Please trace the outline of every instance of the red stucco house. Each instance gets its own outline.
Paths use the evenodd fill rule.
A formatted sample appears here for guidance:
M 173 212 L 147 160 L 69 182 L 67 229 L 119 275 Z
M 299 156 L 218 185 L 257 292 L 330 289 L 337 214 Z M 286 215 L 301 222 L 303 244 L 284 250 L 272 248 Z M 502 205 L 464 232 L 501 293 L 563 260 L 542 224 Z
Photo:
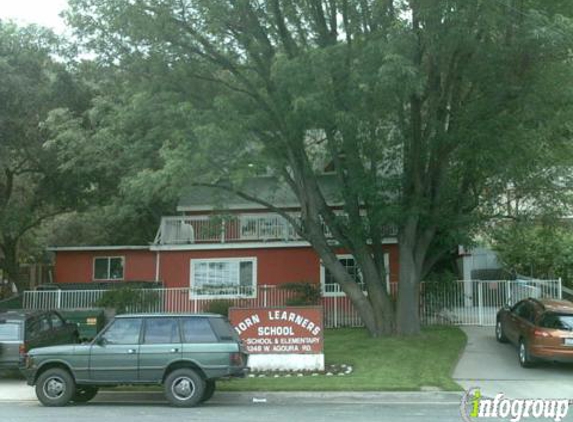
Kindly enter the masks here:
M 257 287 L 264 285 L 277 285 L 293 282 L 309 282 L 321 285 L 325 296 L 341 294 L 329 274 L 321 265 L 320 259 L 307 242 L 298 238 L 285 220 L 280 216 L 223 189 L 198 187 L 181 196 L 177 209 L 180 215 L 163 217 L 154 242 L 145 246 L 91 246 L 50 248 L 55 254 L 54 282 L 59 283 L 79 283 L 141 281 L 160 282 L 167 288 L 190 288 L 209 298 L 241 296 L 246 297 L 257 295 Z M 298 208 L 297 200 L 290 191 L 279 185 L 274 177 L 258 177 L 247 182 L 245 189 L 261 198 L 296 215 Z M 398 280 L 399 259 L 396 235 L 389 229 L 383 245 L 388 270 L 387 285 L 394 287 Z M 330 206 L 336 209 L 340 204 L 332 176 L 324 175 L 320 180 L 320 186 Z M 349 271 L 357 276 L 353 258 L 341 249 L 338 256 Z

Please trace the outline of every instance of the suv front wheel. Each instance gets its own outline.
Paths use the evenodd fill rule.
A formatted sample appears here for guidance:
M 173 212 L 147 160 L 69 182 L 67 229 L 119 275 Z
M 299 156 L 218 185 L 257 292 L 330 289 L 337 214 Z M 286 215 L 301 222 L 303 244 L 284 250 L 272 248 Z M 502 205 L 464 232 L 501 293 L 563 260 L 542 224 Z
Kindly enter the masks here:
M 183 368 L 172 372 L 165 378 L 164 389 L 165 395 L 168 401 L 175 406 L 182 407 L 191 407 L 200 403 L 204 395 L 206 384 L 202 377 L 195 371 L 191 369 Z
M 75 393 L 76 388 L 74 380 L 68 371 L 62 368 L 53 368 L 47 370 L 41 374 L 38 378 L 35 389 L 38 400 L 45 406 L 64 406 L 71 400 Z

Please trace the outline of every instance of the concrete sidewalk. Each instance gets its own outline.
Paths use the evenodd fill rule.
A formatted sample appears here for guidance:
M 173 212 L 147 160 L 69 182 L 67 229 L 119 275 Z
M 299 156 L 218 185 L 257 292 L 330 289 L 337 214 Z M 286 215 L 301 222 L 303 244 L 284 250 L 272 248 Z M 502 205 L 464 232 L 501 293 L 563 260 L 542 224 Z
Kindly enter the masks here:
M 468 338 L 468 343 L 453 375 L 454 380 L 465 389 L 479 387 L 483 395 L 492 397 L 499 393 L 503 393 L 510 398 L 573 398 L 573 365 L 561 364 L 542 363 L 533 368 L 523 368 L 518 364 L 517 352 L 514 346 L 510 344 L 502 344 L 497 342 L 494 335 L 494 327 L 462 327 Z

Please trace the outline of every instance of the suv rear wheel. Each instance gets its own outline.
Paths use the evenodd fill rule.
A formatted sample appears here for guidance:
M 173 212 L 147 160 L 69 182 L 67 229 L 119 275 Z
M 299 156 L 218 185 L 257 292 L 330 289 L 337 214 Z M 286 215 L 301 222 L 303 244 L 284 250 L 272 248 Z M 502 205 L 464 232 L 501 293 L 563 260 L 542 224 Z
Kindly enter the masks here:
M 172 372 L 165 378 L 164 389 L 165 396 L 169 402 L 175 406 L 182 407 L 191 407 L 200 403 L 204 395 L 206 384 L 202 377 L 195 371 L 187 368 L 186 368 L 178 369 Z
M 205 389 L 201 402 L 205 402 L 211 399 L 216 389 L 216 384 L 215 380 L 207 380 Z
M 47 370 L 40 375 L 37 380 L 35 389 L 38 400 L 45 406 L 64 406 L 71 400 L 75 393 L 76 389 L 74 380 L 68 371 L 62 368 L 53 368 Z
M 534 366 L 534 361 L 530 355 L 527 346 L 527 344 L 524 339 L 520 339 L 518 347 L 518 354 L 519 362 L 522 367 L 527 368 Z
M 97 394 L 99 389 L 97 387 L 89 386 L 78 386 L 74 395 L 71 400 L 76 403 L 86 403 L 93 399 Z

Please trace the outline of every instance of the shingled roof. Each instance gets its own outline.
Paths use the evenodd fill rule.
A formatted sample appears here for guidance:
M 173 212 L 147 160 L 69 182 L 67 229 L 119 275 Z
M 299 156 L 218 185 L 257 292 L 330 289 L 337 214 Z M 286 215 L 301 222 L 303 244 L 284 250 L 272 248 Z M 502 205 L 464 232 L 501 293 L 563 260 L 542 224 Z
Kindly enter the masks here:
M 223 187 L 214 187 L 203 186 L 191 187 L 183 192 L 180 198 L 177 209 L 179 211 L 201 211 L 227 209 L 231 210 L 244 209 L 265 209 L 261 205 L 238 196 L 221 185 Z M 295 208 L 299 206 L 299 202 L 289 186 L 273 176 L 262 176 L 248 179 L 240 186 L 240 190 L 280 208 Z M 319 186 L 329 205 L 339 205 L 342 201 L 335 174 L 325 174 L 318 177 Z

